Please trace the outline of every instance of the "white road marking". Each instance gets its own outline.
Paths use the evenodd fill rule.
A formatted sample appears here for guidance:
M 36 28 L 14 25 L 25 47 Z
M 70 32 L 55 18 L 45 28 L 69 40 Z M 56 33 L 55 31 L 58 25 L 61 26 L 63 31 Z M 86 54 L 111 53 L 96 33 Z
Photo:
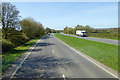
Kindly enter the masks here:
M 63 75 L 61 76 L 65 79 L 63 80 L 67 80 L 65 78 L 65 75 Z
M 52 49 L 53 54 L 54 52 L 54 50 Z
M 115 75 L 102 67 L 93 61 L 89 59 L 84 55 L 81 54 L 73 48 L 68 45 L 59 39 L 54 36 L 56 39 L 71 49 L 80 55 L 94 64 L 100 68 L 108 73 L 116 78 L 117 78 L 119 77 Z
M 31 47 L 31 49 L 28 53 L 27 55 L 20 64 L 12 75 L 9 80 L 11 80 L 18 70 L 26 59 L 30 54 L 32 50 L 33 50 L 40 40 L 39 39 L 33 47 Z

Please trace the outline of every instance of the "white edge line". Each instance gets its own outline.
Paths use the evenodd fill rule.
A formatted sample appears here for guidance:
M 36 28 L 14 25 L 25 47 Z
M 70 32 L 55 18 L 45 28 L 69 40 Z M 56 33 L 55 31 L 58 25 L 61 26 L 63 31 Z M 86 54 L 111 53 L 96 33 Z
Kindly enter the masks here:
M 53 54 L 54 52 L 54 50 L 52 49 Z
M 118 77 L 110 72 L 99 65 L 93 61 L 89 59 L 85 56 L 81 54 L 73 48 L 68 45 L 59 39 L 55 37 L 55 38 L 61 42 L 68 47 L 80 55 L 94 64 L 103 70 L 110 74 L 116 78 L 118 78 Z
M 65 78 L 65 75 L 63 75 L 61 76 L 65 79 L 63 80 L 67 80 Z
M 9 80 L 11 80 L 18 70 L 26 59 L 30 54 L 32 50 L 33 50 L 40 40 L 39 39 L 33 47 L 30 48 L 32 48 L 28 53 L 27 55 L 20 64 L 12 75 Z M 44 37 L 43 35 L 42 39 Z

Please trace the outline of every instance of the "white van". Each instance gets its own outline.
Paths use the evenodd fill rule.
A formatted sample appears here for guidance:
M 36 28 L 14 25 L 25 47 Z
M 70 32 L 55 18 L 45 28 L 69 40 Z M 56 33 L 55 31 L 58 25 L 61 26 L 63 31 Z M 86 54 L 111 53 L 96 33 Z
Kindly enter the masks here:
M 82 37 L 86 36 L 86 31 L 84 30 L 76 30 L 76 35 L 79 36 L 84 36 Z

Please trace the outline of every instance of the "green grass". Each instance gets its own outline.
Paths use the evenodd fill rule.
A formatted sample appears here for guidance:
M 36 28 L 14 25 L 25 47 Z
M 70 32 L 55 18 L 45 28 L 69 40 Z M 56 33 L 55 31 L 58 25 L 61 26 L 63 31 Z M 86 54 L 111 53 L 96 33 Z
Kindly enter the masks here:
M 120 34 L 116 33 L 88 33 L 88 36 L 99 38 L 110 39 L 116 40 L 120 40 L 118 36 L 119 34 L 120 36 Z
M 86 35 L 89 37 L 100 38 L 107 39 L 116 40 L 120 40 L 119 36 L 117 35 L 120 35 L 120 34 L 114 34 L 110 33 L 112 34 L 108 33 L 110 34 L 106 33 L 90 33 Z M 73 35 L 77 35 L 75 34 L 70 34 Z M 66 33 L 65 32 L 65 34 L 66 34 Z
M 11 63 L 15 61 L 20 55 L 21 57 L 21 53 L 22 54 L 29 48 L 38 40 L 41 38 L 39 37 L 40 38 L 36 38 L 31 40 L 27 42 L 26 43 L 25 45 L 21 46 L 19 46 L 15 48 L 9 52 L 3 55 L 2 56 L 2 72 L 4 73 L 8 67 L 9 67 Z M 42 37 L 42 36 L 41 35 L 41 37 Z
M 116 38 L 110 38 L 97 36 L 90 36 L 88 37 L 99 38 L 107 39 L 116 40 L 120 40 L 120 39 Z
M 116 45 L 109 44 L 98 42 L 93 41 L 89 40 L 87 40 L 79 38 L 68 36 L 60 34 L 55 34 L 55 36 L 66 43 L 70 46 L 76 49 L 77 50 L 78 50 L 97 60 L 106 65 L 116 70 L 117 72 L 118 70 L 118 46 Z

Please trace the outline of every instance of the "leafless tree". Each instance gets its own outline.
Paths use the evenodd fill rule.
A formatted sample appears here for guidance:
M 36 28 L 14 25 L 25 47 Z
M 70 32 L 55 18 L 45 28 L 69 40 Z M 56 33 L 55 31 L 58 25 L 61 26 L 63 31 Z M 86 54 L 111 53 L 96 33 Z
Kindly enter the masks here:
M 20 15 L 19 17 L 19 12 L 16 8 L 15 6 L 10 3 L 3 2 L 2 5 L 2 15 L 1 13 L 2 17 L 2 23 L 3 37 L 5 39 L 7 39 L 8 35 L 8 34 L 11 30 L 7 28 L 9 27 L 16 28 L 14 29 L 19 29 L 20 27 L 19 23 L 20 19 L 19 21 Z

